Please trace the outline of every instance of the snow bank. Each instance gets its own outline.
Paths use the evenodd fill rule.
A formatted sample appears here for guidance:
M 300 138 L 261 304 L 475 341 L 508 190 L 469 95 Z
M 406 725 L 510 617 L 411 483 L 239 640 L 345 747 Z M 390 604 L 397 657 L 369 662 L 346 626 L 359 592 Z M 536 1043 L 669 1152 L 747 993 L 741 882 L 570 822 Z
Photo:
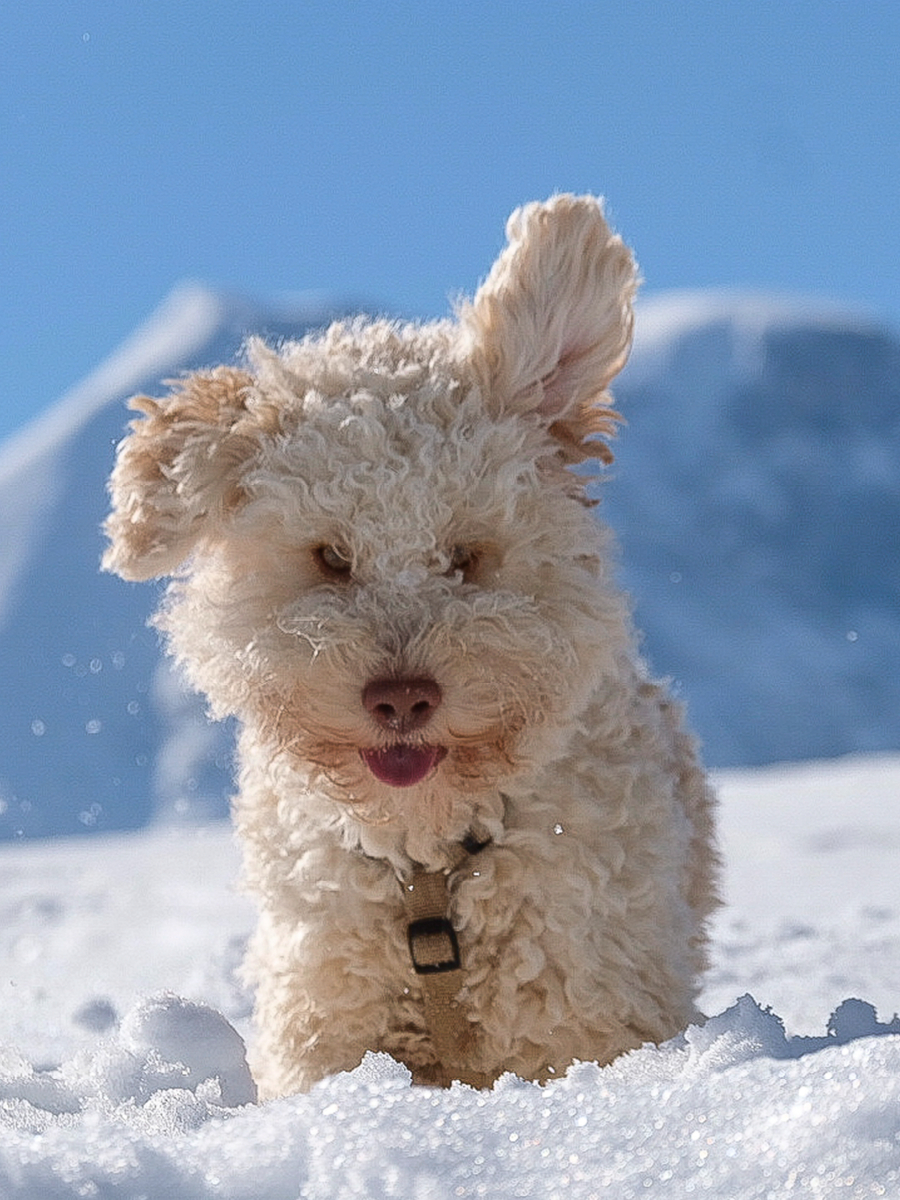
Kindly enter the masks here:
M 218 1013 L 168 995 L 144 1001 L 126 1017 L 116 1038 L 51 1073 L 40 1073 L 12 1053 L 0 1060 L 0 1194 L 11 1200 L 56 1200 L 63 1197 L 130 1197 L 238 1200 L 341 1200 L 353 1198 L 521 1197 L 562 1198 L 713 1195 L 730 1199 L 788 1195 L 895 1196 L 900 1185 L 900 1036 L 900 1021 L 880 1025 L 871 1006 L 851 999 L 839 1007 L 822 1038 L 787 1038 L 779 1018 L 746 996 L 728 1011 L 659 1048 L 646 1047 L 603 1069 L 584 1062 L 544 1088 L 507 1075 L 486 1093 L 458 1085 L 446 1092 L 411 1087 L 408 1070 L 385 1055 L 369 1055 L 358 1069 L 323 1082 L 309 1095 L 256 1106 L 238 1035 Z

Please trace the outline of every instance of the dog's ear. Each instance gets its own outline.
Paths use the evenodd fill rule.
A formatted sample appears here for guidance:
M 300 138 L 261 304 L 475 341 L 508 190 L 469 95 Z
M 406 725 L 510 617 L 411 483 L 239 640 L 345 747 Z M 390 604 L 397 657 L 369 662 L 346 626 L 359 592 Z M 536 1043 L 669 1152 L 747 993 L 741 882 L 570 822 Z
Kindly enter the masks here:
M 605 389 L 627 360 L 632 334 L 632 301 L 638 285 L 637 269 L 630 251 L 605 222 L 601 200 L 560 194 L 545 203 L 532 203 L 514 211 L 506 226 L 508 243 L 470 304 L 463 305 L 459 314 L 473 364 L 485 390 L 487 402 L 505 411 L 533 412 L 544 418 L 574 458 L 611 457 L 604 442 L 589 442 L 591 435 L 613 436 L 617 418 Z
M 116 464 L 110 480 L 112 511 L 104 527 L 110 543 L 103 557 L 103 567 L 133 581 L 175 573 L 202 538 L 210 535 L 224 516 L 241 502 L 240 469 L 258 444 L 259 423 L 249 417 L 245 403 L 253 377 L 237 369 L 221 367 L 208 372 L 198 372 L 179 382 L 168 398 L 158 401 L 140 395 L 130 405 L 144 415 L 131 423 L 130 432 L 119 446 Z

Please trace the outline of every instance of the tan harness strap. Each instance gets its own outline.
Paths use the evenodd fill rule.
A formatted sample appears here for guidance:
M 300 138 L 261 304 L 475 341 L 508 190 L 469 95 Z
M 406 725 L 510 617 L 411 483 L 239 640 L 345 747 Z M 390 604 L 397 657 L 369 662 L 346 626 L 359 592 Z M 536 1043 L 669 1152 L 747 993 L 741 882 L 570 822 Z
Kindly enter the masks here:
M 460 846 L 456 860 L 448 870 L 433 872 L 417 869 L 402 887 L 409 922 L 408 935 L 411 960 L 422 986 L 426 1026 L 436 1054 L 443 1084 L 448 1087 L 455 1079 L 481 1089 L 492 1082 L 483 1073 L 470 1070 L 463 1065 L 474 1043 L 474 1029 L 457 997 L 465 982 L 457 937 L 449 916 L 448 876 L 472 851 L 471 845 Z

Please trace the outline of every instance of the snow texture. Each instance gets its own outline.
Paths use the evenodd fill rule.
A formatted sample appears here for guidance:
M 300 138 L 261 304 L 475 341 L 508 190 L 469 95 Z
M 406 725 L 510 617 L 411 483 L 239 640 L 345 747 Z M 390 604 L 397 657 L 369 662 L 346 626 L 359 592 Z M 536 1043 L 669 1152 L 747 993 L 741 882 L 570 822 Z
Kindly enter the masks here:
M 357 1069 L 324 1081 L 308 1095 L 256 1105 L 239 1034 L 248 1036 L 247 1000 L 234 980 L 234 966 L 253 917 L 231 888 L 237 857 L 223 824 L 23 844 L 0 848 L 0 1103 L 0 1195 L 5 1200 L 138 1200 L 441 1200 L 455 1198 L 582 1200 L 709 1196 L 738 1200 L 802 1196 L 820 1199 L 900 1196 L 900 1020 L 891 1015 L 900 995 L 900 913 L 895 882 L 900 835 L 900 758 L 884 756 L 725 774 L 720 778 L 728 908 L 720 921 L 704 1006 L 718 1015 L 661 1047 L 644 1047 L 602 1069 L 585 1062 L 543 1088 L 506 1075 L 490 1091 L 413 1089 L 406 1069 L 383 1055 L 369 1055 Z
M 585 1062 L 545 1088 L 506 1076 L 484 1094 L 458 1084 L 447 1092 L 411 1088 L 408 1070 L 385 1055 L 368 1055 L 357 1070 L 327 1079 L 310 1094 L 257 1107 L 228 1105 L 217 1077 L 198 1082 L 195 1067 L 175 1064 L 154 1044 L 136 1050 L 117 1044 L 62 1068 L 54 1077 L 30 1075 L 27 1065 L 11 1056 L 0 1066 L 5 1142 L 0 1149 L 0 1184 L 4 1196 L 33 1200 L 79 1196 L 179 1198 L 226 1197 L 241 1200 L 337 1200 L 347 1198 L 530 1197 L 552 1198 L 708 1194 L 735 1199 L 776 1195 L 891 1195 L 900 1182 L 900 1038 L 877 1036 L 900 1030 L 876 1025 L 867 1006 L 848 1000 L 835 1016 L 838 1027 L 807 1050 L 786 1039 L 779 1019 L 745 996 L 731 1010 L 659 1049 L 646 1047 L 603 1069 Z M 156 1032 L 167 1047 L 186 1037 L 181 1009 L 169 1007 Z M 231 1052 L 231 1040 L 223 1038 L 223 1062 Z
M 895 332 L 851 311 L 792 299 L 704 292 L 652 296 L 638 305 L 634 354 L 615 388 L 617 406 L 627 418 L 600 511 L 621 535 L 624 580 L 634 597 L 654 672 L 675 676 L 712 765 L 734 766 L 900 748 L 900 559 L 895 550 L 900 517 L 900 341 Z M 265 306 L 186 284 L 91 377 L 0 449 L 0 508 L 5 516 L 0 562 L 0 838 L 11 839 L 141 827 L 151 819 L 199 820 L 225 812 L 230 783 L 232 730 L 207 725 L 199 702 L 183 693 L 145 623 L 157 600 L 153 587 L 128 585 L 98 572 L 106 481 L 127 417 L 123 401 L 136 390 L 160 394 L 163 379 L 188 369 L 233 359 L 249 331 L 278 339 L 324 323 L 342 307 L 314 297 Z

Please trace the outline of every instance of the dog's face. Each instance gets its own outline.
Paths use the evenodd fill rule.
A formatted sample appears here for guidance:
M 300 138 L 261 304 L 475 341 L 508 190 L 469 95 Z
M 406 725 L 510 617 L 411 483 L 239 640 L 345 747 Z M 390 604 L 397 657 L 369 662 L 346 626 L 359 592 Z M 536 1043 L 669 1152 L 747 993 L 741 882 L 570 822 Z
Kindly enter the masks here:
M 509 776 L 543 760 L 572 724 L 604 666 L 619 649 L 620 601 L 606 584 L 602 534 L 586 508 L 571 463 L 607 450 L 590 436 L 613 432 L 606 387 L 628 353 L 634 270 L 630 254 L 608 229 L 596 200 L 562 197 L 523 209 L 509 220 L 510 243 L 477 295 L 454 322 L 404 327 L 383 322 L 353 323 L 275 350 L 251 343 L 248 368 L 196 374 L 164 402 L 142 401 L 146 414 L 123 444 L 112 483 L 114 503 L 105 565 L 131 579 L 179 572 L 160 620 L 178 657 L 219 714 L 236 713 L 269 745 L 315 775 L 318 787 L 368 821 L 426 820 L 438 831 L 456 825 Z

